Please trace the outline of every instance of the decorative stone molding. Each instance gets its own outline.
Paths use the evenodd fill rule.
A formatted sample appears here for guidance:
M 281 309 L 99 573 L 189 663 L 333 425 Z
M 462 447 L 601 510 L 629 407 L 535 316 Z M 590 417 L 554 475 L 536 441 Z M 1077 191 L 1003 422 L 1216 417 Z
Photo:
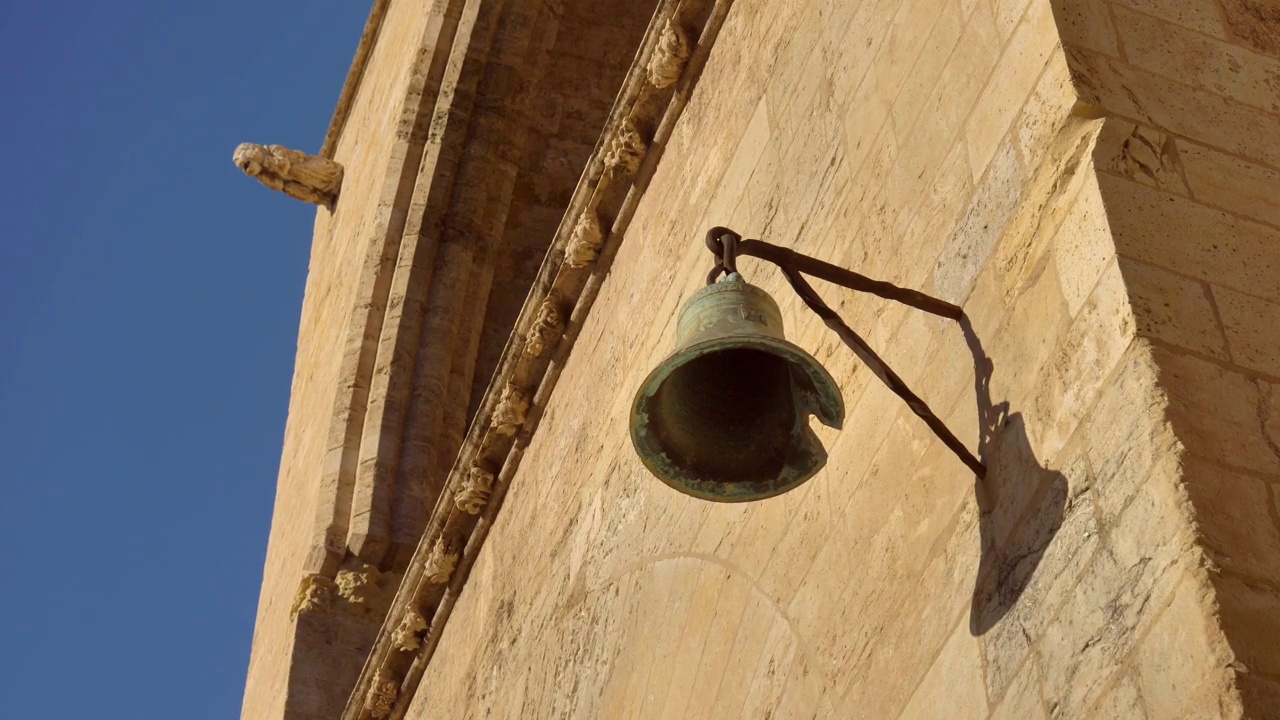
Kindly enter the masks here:
M 372 684 L 366 697 L 365 706 L 372 718 L 380 720 L 389 716 L 394 706 L 398 694 L 399 686 L 398 682 L 381 674 L 376 681 Z
M 378 587 L 381 574 L 377 569 L 363 563 L 359 569 L 342 569 L 337 574 L 335 580 L 338 595 L 349 603 L 362 605 L 374 598 L 378 591 Z
M 526 349 L 532 356 L 539 356 L 557 340 L 563 328 L 563 321 L 556 307 L 552 297 L 548 296 L 540 305 L 536 316 L 527 336 Z
M 611 140 L 610 149 L 604 158 L 604 164 L 608 172 L 615 174 L 634 175 L 638 170 L 647 149 L 646 143 L 630 118 L 626 118 L 622 122 Z
M 493 474 L 479 467 L 473 466 L 470 470 L 455 498 L 455 504 L 462 511 L 472 515 L 478 514 L 487 502 L 491 494 L 494 478 Z
M 603 243 L 603 230 L 599 220 L 593 212 L 586 210 L 578 217 L 569 240 L 565 247 L 565 261 L 571 268 L 582 268 L 594 261 L 598 256 L 599 250 Z
M 331 612 L 333 603 L 333 597 L 336 585 L 333 580 L 318 574 L 308 574 L 302 578 L 290 612 L 290 619 L 296 618 L 300 614 L 311 612 Z
M 422 640 L 421 633 L 428 628 L 427 621 L 420 611 L 413 607 L 409 607 L 406 611 L 399 624 L 393 634 L 393 641 L 400 650 L 407 652 L 411 652 L 418 649 L 421 645 Z
M 499 435 L 512 436 L 524 422 L 529 408 L 529 402 L 523 393 L 508 383 L 504 389 L 492 416 L 491 425 Z
M 437 540 L 426 562 L 424 570 L 428 582 L 434 584 L 444 584 L 448 582 L 456 566 L 459 557 L 457 553 L 449 551 L 442 538 Z
M 234 151 L 233 160 L 237 167 L 269 188 L 280 191 L 301 201 L 332 208 L 340 189 L 343 176 L 343 167 L 333 160 L 308 154 L 278 145 L 265 146 L 252 143 L 241 143 Z
M 586 255 L 598 274 L 609 270 L 598 255 L 605 231 L 624 236 L 632 214 L 645 191 L 640 168 L 646 155 L 664 147 L 690 95 L 656 89 L 648 80 L 648 66 L 671 15 L 678 13 L 689 37 L 710 39 L 691 48 L 683 75 L 690 78 L 704 64 L 734 0 L 679 0 L 661 4 L 615 104 L 615 121 L 602 136 L 589 168 L 602 168 L 602 173 L 585 172 L 565 214 L 574 221 L 562 224 L 552 245 L 559 253 L 549 252 L 515 328 L 528 339 L 539 319 L 543 298 L 554 296 L 557 308 L 573 307 L 573 317 L 562 317 L 565 328 L 557 341 L 557 352 L 570 351 L 577 338 L 574 319 L 589 312 L 600 286 L 570 263 Z M 538 417 L 530 418 L 530 400 L 517 388 L 536 389 L 540 403 L 555 389 L 560 370 L 547 351 L 539 355 L 522 351 L 505 353 L 447 481 L 454 490 L 454 502 L 437 503 L 395 600 L 404 613 L 410 606 L 422 613 L 433 631 L 448 624 L 456 596 L 439 592 L 443 583 L 466 583 L 465 573 L 492 525 L 458 504 L 475 467 L 500 468 L 503 478 L 519 466 L 527 444 L 516 433 L 520 427 L 535 431 Z M 394 626 L 382 631 L 365 665 L 342 720 L 370 720 L 362 701 L 379 681 L 388 677 L 401 679 L 400 695 L 418 694 L 424 671 L 436 649 L 434 641 L 424 641 L 408 663 L 394 640 Z M 614 218 L 606 229 L 591 233 L 591 223 L 599 218 Z M 649 140 L 642 139 L 636 126 L 653 129 Z M 505 486 L 495 482 L 490 494 L 500 496 Z M 593 254 L 569 247 L 592 248 Z
M 649 81 L 655 88 L 664 89 L 675 83 L 682 73 L 689 56 L 689 42 L 673 17 L 668 19 L 647 67 L 647 76 Z

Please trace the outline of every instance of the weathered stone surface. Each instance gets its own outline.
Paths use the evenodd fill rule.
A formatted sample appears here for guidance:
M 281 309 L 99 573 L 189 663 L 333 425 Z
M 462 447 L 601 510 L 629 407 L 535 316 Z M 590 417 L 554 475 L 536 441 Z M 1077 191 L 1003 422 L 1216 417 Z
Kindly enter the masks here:
M 1236 717 L 1275 702 L 1274 589 L 1280 402 L 1269 325 L 1279 247 L 1270 188 L 1280 130 L 1264 96 L 1272 61 L 1227 40 L 1216 12 L 1183 0 L 1047 3 L 1018 0 L 737 0 L 714 38 L 652 30 L 667 52 L 638 58 L 642 88 L 669 87 L 712 38 L 715 48 L 676 101 L 686 104 L 670 130 L 605 114 L 648 12 L 626 3 L 627 21 L 588 3 L 515 4 L 491 18 L 462 2 L 459 36 L 493 33 L 493 57 L 469 54 L 447 72 L 494 64 L 430 123 L 429 137 L 466 127 L 469 137 L 432 162 L 458 162 L 457 186 L 405 207 L 422 218 L 435 201 L 447 233 L 429 247 L 432 223 L 406 224 L 395 253 L 379 233 L 417 181 L 411 143 L 386 137 L 411 84 L 404 60 L 422 36 L 424 7 L 395 1 L 337 150 L 348 174 L 337 213 L 320 215 L 262 617 L 302 596 L 296 627 L 267 623 L 256 643 L 245 716 L 329 717 L 330 676 L 361 660 L 377 630 L 374 608 L 398 577 L 377 563 L 323 566 L 353 543 L 374 549 L 377 510 L 389 497 L 387 564 L 406 563 L 432 503 L 442 521 L 489 534 L 434 536 L 414 558 L 430 601 L 401 607 L 383 633 L 396 674 L 376 674 L 347 708 L 354 716 L 637 717 Z M 727 506 L 694 501 L 652 480 L 631 452 L 625 426 L 635 385 L 669 350 L 675 308 L 704 279 L 710 258 L 698 241 L 708 225 L 719 224 L 964 304 L 966 328 L 868 295 L 818 288 L 988 464 L 981 483 L 802 306 L 772 269 L 744 257 L 743 270 L 780 301 L 790 337 L 834 372 L 850 412 L 844 431 L 818 430 L 831 455 L 825 470 L 800 489 L 762 503 Z M 548 257 L 588 284 L 585 305 L 530 306 L 511 352 L 555 363 L 541 379 L 505 369 L 489 383 L 510 327 L 554 231 L 586 219 L 578 243 Z M 520 443 L 520 452 L 449 472 L 469 416 L 490 407 L 478 437 Z M 570 197 L 606 182 L 635 180 L 625 214 L 561 215 Z M 287 656 L 305 696 L 276 701 Z M 429 379 L 400 391 L 401 365 Z M 401 437 L 407 450 L 395 474 L 384 469 Z M 363 409 L 407 422 L 354 421 Z M 308 555 L 328 572 L 297 573 Z M 423 479 L 449 475 L 448 496 Z M 435 272 L 429 293 L 408 280 Z M 604 129 L 599 162 L 583 169 Z M 441 443 L 419 429 L 449 426 Z M 411 661 L 424 675 L 399 682 Z M 400 341 L 418 318 L 420 339 Z
M 1211 558 L 1221 568 L 1261 579 L 1280 580 L 1280 528 L 1276 527 L 1271 495 L 1266 481 L 1219 467 L 1191 456 L 1184 465 L 1188 493 L 1197 510 L 1198 528 L 1203 535 Z
M 1274 678 L 1280 670 L 1280 596 L 1271 585 L 1257 584 L 1229 577 L 1220 579 L 1215 583 L 1223 628 L 1231 642 L 1236 658 L 1248 671 Z
M 1137 325 L 1137 335 L 1156 339 L 1202 354 L 1225 360 L 1227 356 L 1223 332 L 1214 309 L 1212 292 L 1209 285 L 1152 265 L 1122 259 L 1120 264 L 1121 272 L 1128 287 Z
M 1241 366 L 1272 375 L 1280 375 L 1280 303 L 1271 302 L 1227 288 L 1217 288 L 1214 293 L 1221 316 L 1226 339 L 1232 359 Z
M 1117 61 L 1109 57 L 1083 48 L 1067 47 L 1066 52 L 1082 100 L 1152 127 L 1163 128 L 1182 136 L 1251 158 L 1274 164 L 1280 163 L 1280 127 L 1273 115 L 1232 98 Z
M 1261 52 L 1280 57 L 1280 10 L 1265 0 L 1221 0 L 1221 6 L 1224 12 L 1227 27 L 1231 33 L 1249 46 Z
M 1280 286 L 1272 280 L 1280 269 L 1280 261 L 1272 250 L 1280 240 L 1280 229 L 1252 222 L 1179 196 L 1167 194 L 1107 173 L 1098 177 L 1112 231 L 1120 254 L 1212 283 L 1280 302 Z
M 1273 190 L 1280 185 L 1280 171 L 1273 170 L 1194 143 L 1184 142 L 1179 145 L 1178 154 L 1191 190 L 1199 201 L 1275 226 L 1280 226 L 1280 199 Z
M 1269 396 L 1269 385 L 1204 360 L 1163 349 L 1157 349 L 1154 354 L 1160 370 L 1162 384 L 1168 389 L 1170 400 L 1169 417 L 1180 439 L 1192 453 L 1222 465 L 1271 474 L 1280 472 L 1280 455 L 1277 451 L 1274 431 L 1268 427 L 1267 418 L 1274 417 L 1274 399 Z
M 1233 715 L 1229 707 L 1223 707 L 1221 700 L 1228 697 L 1226 704 L 1231 704 L 1231 671 L 1227 668 L 1232 657 L 1213 621 L 1212 595 L 1208 588 L 1193 581 L 1184 581 L 1175 593 L 1171 604 L 1163 610 L 1160 621 L 1142 641 L 1136 654 L 1137 674 L 1143 690 L 1143 699 L 1152 717 L 1220 717 Z
M 1132 672 L 1125 674 L 1113 681 L 1114 683 L 1100 698 L 1093 711 L 1093 716 L 1101 718 L 1123 718 L 1137 720 L 1147 720 L 1148 716 L 1137 681 Z
M 1235 44 L 1212 39 L 1193 31 L 1123 7 L 1116 7 L 1115 15 L 1121 40 L 1129 63 L 1163 76 L 1207 90 L 1274 113 L 1280 108 L 1280 59 L 1259 55 Z M 1280 32 L 1280 12 L 1274 29 Z
M 1189 195 L 1178 146 L 1174 137 L 1155 129 L 1121 120 L 1108 119 L 1105 123 L 1095 151 L 1095 156 L 1099 169 L 1119 175 L 1131 180 L 1175 194 Z

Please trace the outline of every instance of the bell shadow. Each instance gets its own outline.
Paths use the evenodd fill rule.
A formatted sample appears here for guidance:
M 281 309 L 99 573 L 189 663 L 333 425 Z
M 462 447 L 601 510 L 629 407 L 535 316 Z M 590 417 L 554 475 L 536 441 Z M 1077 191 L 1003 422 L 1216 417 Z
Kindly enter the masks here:
M 974 636 L 984 635 L 1015 609 L 1040 565 L 1051 542 L 1062 525 L 1068 497 L 1068 482 L 1062 474 L 1043 467 L 1033 453 L 1022 413 L 1010 413 L 1009 402 L 992 403 L 990 384 L 993 366 L 967 317 L 961 317 L 960 324 L 975 362 L 975 390 L 980 428 L 978 455 L 987 468 L 986 476 L 975 480 L 975 494 L 979 510 L 979 528 L 981 556 L 971 603 L 970 630 Z

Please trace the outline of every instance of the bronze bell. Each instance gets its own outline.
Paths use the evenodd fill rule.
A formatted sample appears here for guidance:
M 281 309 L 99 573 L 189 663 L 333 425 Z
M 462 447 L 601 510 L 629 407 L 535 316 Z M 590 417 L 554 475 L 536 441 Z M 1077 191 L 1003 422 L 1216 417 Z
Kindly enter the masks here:
M 785 339 L 779 307 L 765 291 L 746 282 L 735 272 L 695 293 L 682 305 L 677 326 L 677 349 L 646 378 L 635 397 L 630 425 L 632 441 L 646 467 L 669 486 L 700 499 L 722 502 L 754 501 L 778 495 L 803 483 L 824 466 L 828 455 L 807 421 L 811 414 L 830 427 L 840 429 L 844 418 L 843 399 L 833 378 L 811 355 Z

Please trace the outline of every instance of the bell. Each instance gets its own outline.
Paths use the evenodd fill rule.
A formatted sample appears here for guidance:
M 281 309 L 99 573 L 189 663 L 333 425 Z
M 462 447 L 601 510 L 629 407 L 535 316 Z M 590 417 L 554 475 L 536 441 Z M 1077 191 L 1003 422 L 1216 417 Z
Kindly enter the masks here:
M 683 305 L 677 323 L 677 350 L 648 375 L 635 396 L 630 423 L 632 442 L 645 466 L 663 482 L 688 495 L 717 502 L 741 502 L 771 498 L 802 484 L 825 465 L 827 453 L 809 425 L 808 415 L 815 415 L 825 426 L 840 429 L 844 416 L 843 400 L 834 379 L 811 355 L 785 339 L 779 307 L 765 291 L 746 282 L 735 272 L 695 293 Z

